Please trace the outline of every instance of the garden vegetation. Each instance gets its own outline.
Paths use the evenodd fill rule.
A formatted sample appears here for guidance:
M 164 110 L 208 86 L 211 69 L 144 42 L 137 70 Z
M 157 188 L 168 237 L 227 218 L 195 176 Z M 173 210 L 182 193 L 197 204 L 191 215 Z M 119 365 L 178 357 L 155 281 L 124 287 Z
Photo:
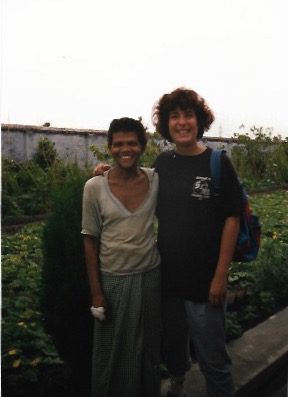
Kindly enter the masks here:
M 69 395 L 80 395 L 84 397 L 89 395 L 89 378 L 91 346 L 92 322 L 89 310 L 89 293 L 85 267 L 81 234 L 81 200 L 84 183 L 92 175 L 92 168 L 81 169 L 75 164 L 66 164 L 59 160 L 53 143 L 45 139 L 40 141 L 34 160 L 19 164 L 9 159 L 2 159 L 2 219 L 4 223 L 11 217 L 38 214 L 47 214 L 44 222 L 25 226 L 15 234 L 2 236 L 2 391 L 8 397 L 33 396 L 32 389 L 37 396 L 55 395 L 55 389 L 65 395 L 69 383 Z M 259 255 L 256 261 L 247 264 L 232 263 L 230 277 L 229 303 L 227 315 L 227 331 L 228 339 L 239 337 L 243 332 L 287 305 L 288 295 L 288 142 L 279 137 L 273 138 L 265 131 L 254 127 L 251 131 L 252 137 L 247 134 L 237 136 L 239 144 L 233 148 L 231 158 L 250 195 L 251 206 L 262 222 L 262 239 Z M 151 166 L 157 154 L 168 145 L 153 134 L 141 163 L 146 166 Z M 91 148 L 99 160 L 110 161 L 106 148 Z M 260 189 L 273 189 L 273 191 L 259 192 Z M 257 189 L 258 193 L 253 193 L 253 189 Z

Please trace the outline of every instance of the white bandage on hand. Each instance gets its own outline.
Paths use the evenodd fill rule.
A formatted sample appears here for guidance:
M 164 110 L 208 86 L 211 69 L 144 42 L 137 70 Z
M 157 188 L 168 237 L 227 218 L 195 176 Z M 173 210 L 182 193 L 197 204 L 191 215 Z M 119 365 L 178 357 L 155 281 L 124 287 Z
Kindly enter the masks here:
M 101 321 L 105 320 L 105 308 L 103 307 L 97 307 L 97 308 L 93 306 L 90 309 L 92 316 L 97 319 Z

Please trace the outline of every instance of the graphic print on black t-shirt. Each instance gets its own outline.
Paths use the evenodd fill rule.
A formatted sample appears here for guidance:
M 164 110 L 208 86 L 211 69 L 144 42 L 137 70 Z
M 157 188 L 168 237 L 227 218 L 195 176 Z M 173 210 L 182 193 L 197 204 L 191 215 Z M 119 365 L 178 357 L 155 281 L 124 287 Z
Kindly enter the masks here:
M 197 198 L 201 200 L 210 198 L 210 189 L 209 185 L 210 185 L 211 178 L 208 177 L 196 176 L 195 181 L 193 185 L 192 192 L 192 196 Z

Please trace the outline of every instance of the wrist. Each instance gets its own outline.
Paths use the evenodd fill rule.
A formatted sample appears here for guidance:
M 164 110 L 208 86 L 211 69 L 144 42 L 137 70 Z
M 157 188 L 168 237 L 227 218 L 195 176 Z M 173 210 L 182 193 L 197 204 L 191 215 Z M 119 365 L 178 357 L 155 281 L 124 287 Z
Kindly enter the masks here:
M 225 265 L 218 264 L 218 265 L 215 272 L 214 276 L 226 278 L 227 276 L 228 278 L 229 268 L 228 266 L 223 266 Z

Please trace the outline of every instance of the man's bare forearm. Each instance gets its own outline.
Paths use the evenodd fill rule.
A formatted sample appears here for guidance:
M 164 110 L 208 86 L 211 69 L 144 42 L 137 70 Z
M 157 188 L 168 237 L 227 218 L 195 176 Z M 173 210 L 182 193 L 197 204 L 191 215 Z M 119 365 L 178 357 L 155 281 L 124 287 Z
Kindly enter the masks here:
M 86 264 L 87 271 L 90 287 L 92 303 L 92 306 L 97 307 L 102 306 L 106 307 L 106 304 L 102 289 L 100 277 L 99 264 L 98 255 L 98 251 L 95 238 L 89 235 L 84 235 L 84 248 Z

